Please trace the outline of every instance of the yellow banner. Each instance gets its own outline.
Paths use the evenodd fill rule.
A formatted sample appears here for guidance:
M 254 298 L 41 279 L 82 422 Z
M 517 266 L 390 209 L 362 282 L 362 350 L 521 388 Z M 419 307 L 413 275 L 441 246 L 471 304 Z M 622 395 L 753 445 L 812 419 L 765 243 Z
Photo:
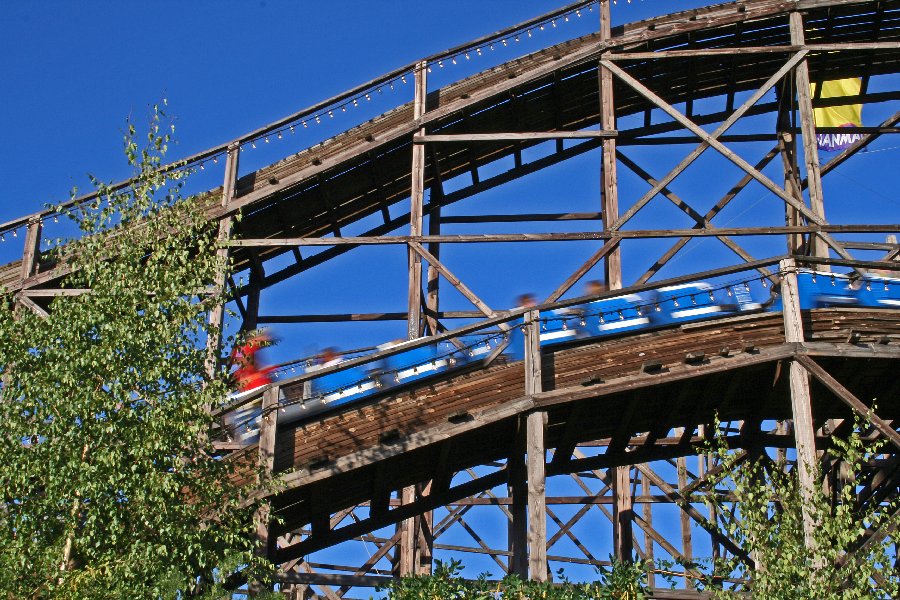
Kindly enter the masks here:
M 849 104 L 840 106 L 832 106 L 814 109 L 814 118 L 816 127 L 843 127 L 848 128 L 861 127 L 861 104 Z M 861 78 L 848 78 L 823 82 L 821 90 L 818 97 L 822 99 L 858 96 L 861 90 Z M 861 138 L 861 134 L 850 131 L 844 133 L 826 133 L 817 135 L 817 142 L 820 149 L 828 151 L 842 150 Z M 817 83 L 811 83 L 811 96 L 816 99 Z

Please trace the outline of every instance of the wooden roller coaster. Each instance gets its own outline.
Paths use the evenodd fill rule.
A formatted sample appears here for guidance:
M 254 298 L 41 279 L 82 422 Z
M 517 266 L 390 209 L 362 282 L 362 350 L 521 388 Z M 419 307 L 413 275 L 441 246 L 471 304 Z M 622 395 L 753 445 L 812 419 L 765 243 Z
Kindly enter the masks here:
M 545 581 L 553 569 L 608 566 L 607 555 L 690 562 L 700 554 L 753 559 L 715 526 L 717 514 L 688 500 L 713 467 L 696 446 L 717 433 L 730 447 L 751 453 L 790 449 L 802 482 L 816 462 L 837 473 L 841 466 L 827 456 L 831 437 L 848 434 L 856 415 L 868 420 L 871 438 L 887 437 L 884 459 L 867 470 L 860 501 L 881 502 L 896 496 L 900 482 L 900 377 L 900 308 L 800 307 L 797 272 L 847 271 L 861 283 L 873 276 L 900 279 L 900 244 L 847 237 L 900 231 L 895 213 L 879 224 L 832 223 L 826 219 L 822 178 L 881 136 L 898 132 L 899 110 L 875 126 L 859 127 L 860 139 L 822 166 L 816 146 L 816 127 L 813 109 L 844 104 L 889 105 L 900 99 L 896 76 L 900 62 L 900 2 L 893 0 L 746 0 L 687 11 L 611 28 L 609 0 L 590 0 L 574 4 L 407 66 L 187 160 L 192 165 L 225 164 L 224 185 L 209 192 L 209 213 L 238 272 L 247 272 L 247 285 L 222 275 L 218 285 L 231 287 L 246 329 L 270 323 L 405 320 L 408 343 L 280 380 L 237 401 L 232 409 L 260 404 L 258 435 L 242 442 L 224 428 L 217 444 L 223 453 L 255 456 L 284 482 L 257 528 L 261 551 L 279 566 L 281 589 L 298 598 L 344 598 L 398 575 L 429 572 L 436 556 L 470 556 L 498 575 L 510 572 Z M 547 317 L 584 302 L 570 292 L 595 267 L 602 268 L 609 288 L 599 299 L 701 281 L 777 285 L 784 307 L 547 346 L 539 342 Z M 359 247 L 389 244 L 404 247 L 408 255 L 407 309 L 394 313 L 264 315 L 259 312 L 261 294 Z M 569 241 L 590 242 L 595 249 L 537 305 L 495 311 L 441 260 L 441 245 Z M 284 408 L 309 401 L 311 380 L 435 344 L 463 345 L 466 336 L 486 332 L 502 341 L 477 361 L 370 394 L 309 418 L 279 420 Z M 441 215 L 452 204 L 594 151 L 601 192 L 593 213 Z M 255 172 L 239 175 L 240 152 L 261 140 L 299 129 L 348 105 L 408 79 L 414 100 Z M 582 12 L 600 16 L 597 32 L 528 54 L 435 90 L 428 87 L 429 71 Z M 45 211 L 5 224 L 0 230 L 28 227 L 23 260 L 0 269 L 0 283 L 36 312 L 60 289 L 66 269 L 43 261 L 39 246 Z M 706 152 L 717 153 L 741 172 L 733 186 L 704 214 L 672 190 L 671 184 Z M 782 206 L 783 222 L 769 226 L 717 227 L 712 221 L 751 184 Z M 692 239 L 714 236 L 739 259 L 731 266 L 712 269 L 699 258 L 696 273 L 660 281 L 656 276 Z M 585 231 L 442 234 L 442 224 L 588 223 Z M 638 229 L 625 227 L 657 197 L 668 201 L 693 224 L 681 229 Z M 621 267 L 633 239 L 667 242 L 643 273 L 626 281 Z M 637 147 L 691 148 L 668 173 L 655 175 L 630 152 Z M 845 77 L 862 78 L 856 97 L 823 98 L 809 84 Z M 471 311 L 440 310 L 441 279 L 475 307 Z M 618 172 L 625 169 L 645 183 L 645 191 L 621 205 Z M 752 236 L 783 240 L 779 250 L 757 259 L 739 240 Z M 688 565 L 678 572 L 683 590 L 656 593 L 658 597 L 697 597 Z M 747 160 L 734 146 L 766 143 L 768 151 Z M 524 346 L 518 359 L 504 352 L 515 342 Z M 219 327 L 223 310 L 209 317 Z M 871 92 L 869 81 L 888 82 Z M 890 534 L 874 530 L 865 540 Z

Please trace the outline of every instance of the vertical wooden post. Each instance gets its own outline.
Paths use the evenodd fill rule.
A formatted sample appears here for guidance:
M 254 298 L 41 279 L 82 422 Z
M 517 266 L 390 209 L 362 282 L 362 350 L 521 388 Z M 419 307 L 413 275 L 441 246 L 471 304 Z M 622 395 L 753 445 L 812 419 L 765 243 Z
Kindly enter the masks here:
M 692 561 L 693 554 L 691 526 L 691 520 L 689 515 L 683 509 L 680 512 L 682 544 L 683 556 L 688 562 Z M 677 458 L 676 462 L 677 468 L 678 486 L 680 490 L 687 486 L 687 480 L 686 473 L 687 467 L 686 458 L 682 456 Z M 690 570 L 687 566 L 684 567 L 685 581 L 685 588 L 690 589 L 694 587 L 692 578 L 688 577 Z
M 605 138 L 602 142 L 602 221 L 605 230 L 619 219 L 618 209 L 616 143 L 615 138 Z M 599 69 L 599 85 L 601 129 L 613 131 L 616 127 L 615 108 L 613 92 L 613 74 L 601 65 Z M 605 262 L 605 271 L 606 281 L 611 290 L 622 288 L 621 260 L 621 250 L 618 246 L 607 254 Z M 611 35 L 610 0 L 601 0 L 600 5 L 600 43 L 610 41 Z
M 426 308 L 428 312 L 434 316 L 427 319 L 431 335 L 438 335 L 437 326 L 438 320 L 436 315 L 439 309 L 439 273 L 435 267 L 430 262 L 427 269 L 426 296 Z M 429 216 L 429 235 L 440 235 L 441 225 L 441 208 L 432 202 L 433 206 Z M 440 243 L 433 242 L 428 244 L 428 252 L 433 255 L 436 259 L 440 260 Z
M 423 144 L 412 144 L 411 180 L 410 235 L 414 240 L 422 235 L 424 186 L 425 148 Z M 410 247 L 408 251 L 408 310 L 407 339 L 421 338 L 422 272 L 421 256 Z M 396 571 L 399 576 L 416 574 L 415 561 L 417 540 L 418 516 L 401 521 L 399 525 L 400 537 L 396 559 Z M 420 119 L 425 113 L 427 89 L 427 65 L 424 60 L 416 64 L 414 75 L 415 79 L 414 88 L 413 113 L 414 119 Z M 414 502 L 416 494 L 415 486 L 409 486 L 400 490 L 400 500 L 402 505 Z M 420 128 L 417 133 L 424 134 L 424 128 Z
M 795 76 L 804 150 L 804 155 L 811 209 L 818 216 L 824 219 L 825 215 L 822 185 L 816 137 L 816 130 L 810 92 L 810 82 L 807 58 L 805 56 L 795 69 Z M 791 12 L 790 20 L 791 44 L 800 46 L 805 45 L 805 35 L 802 15 L 798 12 Z M 815 234 L 810 234 L 810 252 L 813 256 L 828 257 L 828 248 L 824 241 Z
M 528 524 L 529 574 L 531 579 L 537 581 L 546 581 L 548 576 L 546 541 L 546 517 L 545 472 L 546 459 L 545 432 L 546 412 L 537 411 L 526 415 L 526 460 L 528 503 Z M 538 311 L 530 311 L 526 317 L 525 378 L 525 394 L 534 394 L 542 391 L 542 365 L 540 349 L 540 316 Z
M 644 538 L 645 546 L 645 559 L 652 564 L 654 560 L 654 541 L 652 537 L 645 532 Z M 653 502 L 645 502 L 643 505 L 643 518 L 649 529 L 653 524 L 652 511 Z M 641 473 L 642 495 L 646 497 L 650 495 L 650 481 L 645 473 Z M 648 574 L 648 585 L 655 588 L 655 573 L 651 570 Z
M 224 315 L 224 303 L 219 303 L 210 312 L 208 322 L 207 353 L 206 371 L 208 376 L 212 378 L 218 365 L 218 355 L 221 344 Z M 226 243 L 230 237 L 234 218 L 228 214 L 219 221 L 218 239 L 220 246 L 217 251 L 217 258 L 219 262 L 219 268 L 213 285 L 219 295 L 225 289 L 229 251 Z M 228 147 L 226 157 L 222 199 L 221 203 L 226 209 L 235 195 L 238 173 L 240 147 L 237 142 Z
M 412 144 L 411 183 L 410 234 L 414 239 L 422 235 L 424 183 L 425 149 L 424 144 Z M 421 336 L 422 268 L 421 256 L 409 247 L 408 252 L 408 339 L 414 339 Z M 415 76 L 415 92 L 413 104 L 414 119 L 419 119 L 425 114 L 427 90 L 427 66 L 424 60 L 416 65 Z M 417 133 L 424 136 L 425 128 L 420 128 Z
M 613 517 L 615 557 L 619 560 L 631 560 L 633 544 L 631 524 L 632 520 L 633 500 L 631 491 L 629 466 L 621 466 L 614 469 L 613 486 L 616 502 L 613 507 Z M 616 142 L 614 138 L 605 138 L 602 143 L 602 218 L 604 229 L 608 228 L 619 219 L 617 176 Z M 601 64 L 599 70 L 600 111 L 601 129 L 608 130 L 616 129 L 613 74 Z M 617 246 L 607 254 L 605 262 L 605 274 L 606 282 L 610 289 L 621 289 L 623 284 L 621 266 L 621 248 Z M 601 0 L 599 7 L 600 17 L 600 43 L 608 42 L 611 38 L 610 0 Z
M 527 473 L 525 465 L 526 441 L 526 435 L 527 429 L 525 419 L 518 419 L 514 443 L 508 462 L 509 477 L 508 488 L 512 501 L 511 510 L 511 518 L 508 531 L 508 548 L 510 552 L 508 567 L 509 573 L 517 575 L 524 580 L 528 577 L 528 570 L 527 525 L 528 521 L 527 508 Z
M 615 502 L 613 506 L 613 539 L 615 558 L 621 562 L 628 562 L 632 560 L 633 550 L 633 535 L 631 526 L 633 515 L 633 499 L 630 474 L 631 470 L 629 466 L 614 467 L 613 488 Z
M 280 390 L 279 386 L 273 386 L 263 392 L 258 445 L 258 457 L 259 463 L 263 470 L 260 483 L 267 483 L 271 478 L 273 473 Z M 267 560 L 270 556 L 274 541 L 271 537 L 269 525 L 270 517 L 270 509 L 268 505 L 258 507 L 254 516 L 256 531 L 257 554 Z M 250 594 L 255 595 L 264 592 L 266 587 L 258 582 L 251 582 L 248 587 Z
M 42 226 L 41 217 L 33 217 L 28 224 L 26 230 L 21 268 L 21 275 L 22 282 L 36 273 L 39 261 Z
M 812 551 L 815 547 L 814 540 L 815 523 L 809 511 L 812 496 L 815 492 L 814 470 L 816 462 L 816 454 L 809 380 L 808 372 L 796 361 L 792 360 L 790 364 L 789 376 L 793 422 L 797 456 L 797 466 L 803 502 L 803 521 L 806 545 Z M 781 289 L 786 343 L 802 343 L 804 339 L 795 261 L 791 259 L 783 259 L 780 264 L 782 276 Z

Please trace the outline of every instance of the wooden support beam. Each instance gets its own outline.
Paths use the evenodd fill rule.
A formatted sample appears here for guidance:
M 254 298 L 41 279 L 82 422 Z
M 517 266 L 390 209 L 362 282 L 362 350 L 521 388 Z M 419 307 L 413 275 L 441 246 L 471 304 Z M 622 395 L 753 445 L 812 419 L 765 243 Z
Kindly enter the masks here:
M 221 345 L 224 314 L 224 304 L 220 303 L 210 311 L 208 321 L 206 370 L 208 377 L 212 378 L 218 366 L 218 356 Z M 217 294 L 221 294 L 224 290 L 227 278 L 229 249 L 228 243 L 231 233 L 234 218 L 228 214 L 219 220 L 217 258 L 218 264 L 214 286 Z M 236 143 L 228 147 L 225 162 L 225 169 L 221 205 L 223 209 L 228 209 L 235 195 L 239 168 L 240 145 Z
M 527 414 L 525 420 L 528 521 L 528 562 L 530 579 L 537 581 L 546 581 L 548 576 L 546 541 L 546 508 L 545 485 L 546 456 L 545 435 L 546 413 L 542 411 L 535 411 Z M 530 311 L 525 320 L 525 394 L 531 396 L 542 391 L 542 357 L 540 347 L 540 315 L 538 311 Z
M 682 557 L 689 563 L 693 562 L 693 548 L 691 527 L 689 515 L 685 511 L 680 511 L 680 521 L 682 544 Z M 687 485 L 687 472 L 686 457 L 677 457 L 676 462 L 678 485 L 678 490 L 684 490 Z M 692 580 L 689 576 L 689 569 L 685 565 L 685 587 L 689 589 L 694 588 Z M 684 491 L 680 492 L 684 495 Z
M 42 221 L 38 218 L 33 218 L 27 223 L 21 267 L 20 279 L 23 281 L 36 274 L 40 256 L 40 249 L 42 226 Z
M 808 508 L 812 506 L 811 498 L 815 491 L 815 484 L 814 472 L 816 463 L 815 432 L 813 421 L 808 373 L 797 360 L 791 360 L 789 373 L 792 413 L 797 454 L 797 466 L 803 502 L 803 521 L 806 546 L 811 550 L 815 548 L 814 535 L 816 524 Z M 796 262 L 792 259 L 783 259 L 780 264 L 782 279 L 781 289 L 786 342 L 800 344 L 804 343 L 804 335 L 796 271 Z
M 633 497 L 631 483 L 631 466 L 616 466 L 614 470 L 613 487 L 615 502 L 613 506 L 613 541 L 615 557 L 619 562 L 632 562 L 634 549 L 632 528 L 633 512 Z
M 527 445 L 526 438 L 527 429 L 525 419 L 519 418 L 516 422 L 516 433 L 508 461 L 508 470 L 509 474 L 508 487 L 512 502 L 510 509 L 511 514 L 508 530 L 508 548 L 509 554 L 508 573 L 517 575 L 524 580 L 528 578 L 528 532 L 527 473 L 525 459 Z
M 900 434 L 889 424 L 875 415 L 871 408 L 867 406 L 861 401 L 810 357 L 802 355 L 798 355 L 795 360 L 801 364 L 806 370 L 818 380 L 830 391 L 853 410 L 855 414 L 871 423 L 874 428 L 876 429 L 898 448 L 900 448 Z
M 274 465 L 275 447 L 280 391 L 279 386 L 271 386 L 263 392 L 258 451 L 258 461 L 263 470 L 263 477 L 267 482 L 272 477 Z M 254 517 L 256 536 L 256 551 L 258 555 L 267 560 L 271 559 L 276 537 L 272 535 L 270 524 L 270 508 L 268 504 L 264 504 L 256 510 Z M 250 582 L 249 589 L 251 596 L 263 593 L 266 587 L 258 582 Z
M 425 148 L 421 145 L 414 145 L 412 151 L 411 182 L 410 213 L 410 236 L 414 237 L 422 235 L 425 164 Z M 422 265 L 420 255 L 410 248 L 408 252 L 409 275 L 408 280 L 408 318 L 407 339 L 415 339 L 421 336 Z M 427 82 L 427 64 L 422 61 L 416 65 L 415 74 L 413 109 L 413 118 L 417 120 L 422 118 L 426 110 Z M 425 135 L 424 127 L 419 130 L 418 135 Z
M 603 226 L 606 231 L 619 220 L 616 140 L 611 138 L 603 138 L 602 144 L 601 185 Z M 613 131 L 616 127 L 613 75 L 602 63 L 598 66 L 599 78 L 600 122 L 601 129 Z M 622 282 L 621 248 L 617 245 L 607 253 L 605 263 L 605 280 L 610 289 L 621 289 Z M 600 30 L 600 43 L 608 43 L 611 38 L 611 21 L 609 0 L 602 0 L 599 5 Z
M 811 209 L 821 220 L 825 220 L 824 203 L 813 109 L 810 94 L 810 79 L 807 58 L 805 55 L 795 68 L 796 91 L 801 124 L 806 172 Z M 790 17 L 790 31 L 792 44 L 803 45 L 805 41 L 803 18 L 800 12 L 791 12 Z M 825 241 L 816 236 L 811 236 L 810 243 L 810 250 L 812 255 L 824 258 L 828 256 L 828 251 Z
M 410 248 L 419 256 L 424 259 L 442 275 L 466 298 L 487 317 L 493 317 L 496 313 L 477 296 L 434 256 L 418 243 L 410 241 L 409 244 Z
M 510 133 L 481 133 L 413 135 L 413 144 L 421 144 L 437 142 L 463 143 L 468 142 L 513 141 L 533 141 L 563 139 L 594 139 L 598 138 L 607 139 L 615 138 L 618 134 L 615 130 L 601 130 L 561 131 Z

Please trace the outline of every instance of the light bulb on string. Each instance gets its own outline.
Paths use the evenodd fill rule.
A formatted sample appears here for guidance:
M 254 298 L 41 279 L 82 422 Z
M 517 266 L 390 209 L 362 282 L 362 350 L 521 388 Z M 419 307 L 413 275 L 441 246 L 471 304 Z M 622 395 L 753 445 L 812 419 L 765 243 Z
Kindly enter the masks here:
M 264 143 L 269 143 L 270 141 L 269 142 L 269 138 L 267 135 L 264 139 Z
M 283 135 L 281 131 L 280 130 L 277 134 L 277 138 L 279 139 L 283 139 Z
M 256 147 L 255 141 L 254 141 L 250 143 L 252 144 L 251 145 L 254 150 Z
M 733 295 L 733 291 L 731 287 L 727 287 L 726 289 L 726 293 L 728 297 L 732 297 Z
M 295 132 L 295 125 L 291 124 L 289 128 L 291 134 L 294 134 Z
M 214 164 L 217 164 L 218 162 L 218 156 L 214 156 L 213 159 Z
M 353 105 L 354 107 L 358 107 L 358 99 L 354 98 L 353 101 Z

